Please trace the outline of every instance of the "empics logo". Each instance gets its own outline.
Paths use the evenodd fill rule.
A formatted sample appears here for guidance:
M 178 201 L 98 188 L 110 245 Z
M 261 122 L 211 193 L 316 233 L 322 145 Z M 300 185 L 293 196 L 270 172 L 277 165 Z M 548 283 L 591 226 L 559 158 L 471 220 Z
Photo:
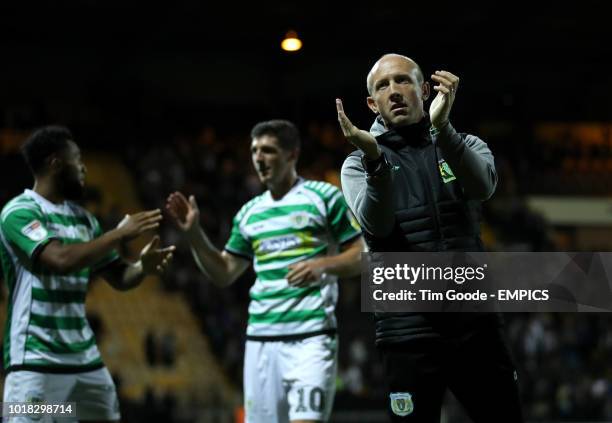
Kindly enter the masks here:
M 47 235 L 47 230 L 43 226 L 40 221 L 34 220 L 27 225 L 21 230 L 22 234 L 31 240 L 37 242 L 43 240 Z

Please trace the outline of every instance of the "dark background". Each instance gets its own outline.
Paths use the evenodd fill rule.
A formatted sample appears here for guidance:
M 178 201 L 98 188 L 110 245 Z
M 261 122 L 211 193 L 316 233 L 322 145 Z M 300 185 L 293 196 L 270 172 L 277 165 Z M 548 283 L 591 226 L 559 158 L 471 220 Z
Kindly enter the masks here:
M 95 133 L 87 133 L 89 142 L 118 143 L 126 137 L 145 142 L 182 130 L 198 128 L 206 121 L 222 127 L 248 128 L 259 119 L 280 114 L 301 123 L 313 118 L 334 120 L 334 96 L 344 98 L 349 115 L 362 125 L 367 125 L 370 117 L 364 106 L 366 74 L 376 58 L 387 52 L 400 52 L 416 59 L 428 76 L 436 69 L 446 69 L 462 77 L 461 90 L 452 117 L 466 126 L 485 120 L 510 120 L 515 126 L 539 120 L 607 120 L 612 109 L 607 96 L 612 87 L 608 46 L 610 35 L 605 2 L 583 1 L 565 5 L 560 2 L 515 2 L 482 4 L 477 7 L 462 3 L 392 2 L 315 2 L 304 4 L 281 2 L 238 4 L 230 2 L 181 1 L 172 3 L 93 1 L 76 2 L 3 2 L 0 11 L 0 47 L 2 54 L 0 106 L 4 109 L 2 124 L 17 127 L 43 121 L 60 121 L 85 131 L 95 126 Z M 303 50 L 290 55 L 280 50 L 279 42 L 288 29 L 295 29 L 305 42 Z

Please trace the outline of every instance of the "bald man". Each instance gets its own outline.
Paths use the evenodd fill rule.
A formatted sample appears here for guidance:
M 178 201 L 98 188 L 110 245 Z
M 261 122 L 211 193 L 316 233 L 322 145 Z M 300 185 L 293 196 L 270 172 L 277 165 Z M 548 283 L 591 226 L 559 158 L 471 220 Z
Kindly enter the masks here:
M 442 69 L 431 75 L 433 90 L 415 60 L 396 54 L 386 54 L 376 62 L 367 76 L 368 106 L 377 116 L 369 132 L 356 128 L 347 117 L 340 99 L 336 101 L 339 122 L 344 135 L 358 149 L 345 160 L 341 173 L 343 189 L 347 202 L 362 226 L 369 249 L 374 252 L 393 252 L 483 251 L 479 228 L 480 203 L 493 195 L 497 180 L 493 156 L 486 143 L 474 135 L 457 133 L 448 120 L 459 85 L 459 77 Z M 381 353 L 389 394 L 389 412 L 393 421 L 428 423 L 439 423 L 443 395 L 450 388 L 475 423 L 496 422 L 519 423 L 523 421 L 517 386 L 517 374 L 501 331 L 501 318 L 495 313 L 376 313 L 376 344 Z M 435 93 L 427 115 L 423 104 Z

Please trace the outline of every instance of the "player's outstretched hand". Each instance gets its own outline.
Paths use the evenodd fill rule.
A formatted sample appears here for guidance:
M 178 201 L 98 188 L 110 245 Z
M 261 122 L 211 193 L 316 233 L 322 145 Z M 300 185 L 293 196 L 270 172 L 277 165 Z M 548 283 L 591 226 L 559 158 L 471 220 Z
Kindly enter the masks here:
M 191 195 L 188 201 L 183 194 L 179 192 L 175 192 L 170 194 L 167 200 L 166 209 L 171 218 L 182 231 L 188 232 L 197 228 L 200 216 L 199 208 L 193 195 Z
M 128 241 L 137 237 L 146 231 L 158 228 L 159 224 L 163 217 L 160 209 L 140 212 L 131 215 L 127 214 L 118 225 L 116 229 L 120 232 L 123 241 Z
M 349 120 L 344 111 L 341 99 L 336 99 L 336 104 L 338 116 L 338 120 L 343 134 L 351 144 L 363 151 L 367 159 L 374 160 L 380 156 L 381 152 L 380 148 L 374 136 L 366 131 L 358 128 Z
M 446 71 L 436 71 L 432 76 L 432 80 L 439 84 L 432 88 L 437 91 L 437 95 L 431 103 L 429 112 L 432 125 L 435 128 L 441 128 L 448 122 L 451 109 L 455 98 L 459 83 L 459 78 L 451 73 Z
M 289 265 L 289 270 L 287 277 L 288 282 L 291 286 L 298 287 L 303 287 L 313 282 L 320 280 L 323 273 L 323 270 L 319 264 L 317 259 L 311 259 L 313 260 L 308 260 Z
M 164 272 L 169 265 L 172 259 L 175 246 L 171 246 L 164 248 L 160 248 L 160 240 L 159 236 L 155 236 L 141 251 L 140 258 L 142 265 L 143 273 L 148 274 L 160 274 Z

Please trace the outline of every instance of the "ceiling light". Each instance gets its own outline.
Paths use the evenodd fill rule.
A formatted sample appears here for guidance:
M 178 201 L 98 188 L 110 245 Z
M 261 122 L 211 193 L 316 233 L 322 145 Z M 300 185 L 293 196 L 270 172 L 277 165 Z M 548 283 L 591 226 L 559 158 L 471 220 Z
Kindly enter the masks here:
M 300 50 L 302 46 L 302 41 L 298 37 L 297 32 L 291 30 L 286 33 L 285 37 L 281 43 L 281 48 L 286 51 L 290 52 L 294 52 Z

